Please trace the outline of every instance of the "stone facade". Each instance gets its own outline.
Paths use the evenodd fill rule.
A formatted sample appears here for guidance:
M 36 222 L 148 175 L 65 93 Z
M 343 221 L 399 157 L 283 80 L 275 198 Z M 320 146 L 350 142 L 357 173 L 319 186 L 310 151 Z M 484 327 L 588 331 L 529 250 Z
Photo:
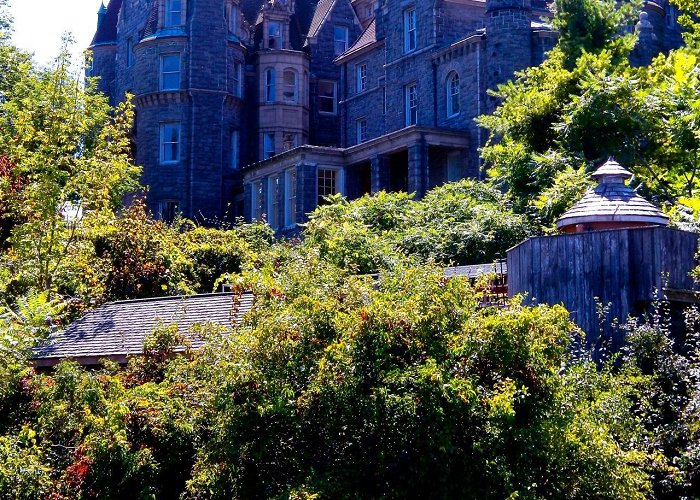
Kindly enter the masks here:
M 544 0 L 112 0 L 98 15 L 98 28 L 91 47 L 93 54 L 92 75 L 100 77 L 100 87 L 114 103 L 132 93 L 136 110 L 134 134 L 135 161 L 143 167 L 148 203 L 155 214 L 167 219 L 178 213 L 202 220 L 225 217 L 267 218 L 277 230 L 292 229 L 329 194 L 340 192 L 351 198 L 382 190 L 405 190 L 422 196 L 428 189 L 448 181 L 483 175 L 478 152 L 485 138 L 473 118 L 493 110 L 496 103 L 487 91 L 511 78 L 515 71 L 541 62 L 556 40 L 556 34 L 542 19 L 549 15 Z M 654 54 L 681 44 L 676 11 L 664 0 L 646 1 L 645 12 L 636 27 L 640 39 L 631 59 L 637 64 L 646 64 Z

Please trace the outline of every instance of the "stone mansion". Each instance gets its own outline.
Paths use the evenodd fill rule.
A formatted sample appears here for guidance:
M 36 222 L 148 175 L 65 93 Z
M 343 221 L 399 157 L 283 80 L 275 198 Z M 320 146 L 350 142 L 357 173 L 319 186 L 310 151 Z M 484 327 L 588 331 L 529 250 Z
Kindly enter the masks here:
M 243 216 L 249 219 L 265 218 L 278 232 L 293 228 L 328 195 L 339 193 L 352 198 L 384 190 L 415 192 L 418 198 L 435 185 L 466 177 L 482 177 L 478 149 L 486 138 L 473 119 L 494 109 L 496 104 L 487 91 L 510 79 L 516 71 L 541 62 L 557 38 L 547 21 L 551 15 L 544 0 L 113 0 L 99 11 L 97 30 L 90 48 L 94 57 L 88 75 L 99 76 L 100 89 L 115 103 L 132 93 L 136 114 L 133 136 L 135 162 L 142 166 L 149 207 L 164 220 L 178 214 L 202 220 Z M 676 10 L 664 0 L 648 0 L 636 28 L 640 38 L 632 58 L 645 65 L 653 55 L 681 44 Z

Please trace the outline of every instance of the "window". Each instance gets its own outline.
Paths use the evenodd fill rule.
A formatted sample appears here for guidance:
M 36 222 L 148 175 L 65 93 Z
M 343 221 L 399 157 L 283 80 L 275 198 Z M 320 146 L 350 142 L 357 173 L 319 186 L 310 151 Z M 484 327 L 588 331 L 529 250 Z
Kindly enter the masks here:
M 269 159 L 275 155 L 275 136 L 274 131 L 270 133 L 264 133 L 264 144 L 263 159 Z
M 160 125 L 160 164 L 168 164 L 180 162 L 180 123 L 165 123 Z
M 356 68 L 357 92 L 362 92 L 366 90 L 367 86 L 367 63 L 357 64 Z
M 285 200 L 285 226 L 290 227 L 295 225 L 297 221 L 296 216 L 297 194 L 297 173 L 296 169 L 289 169 L 285 175 L 285 191 L 286 195 Z
M 412 8 L 404 11 L 404 52 L 407 53 L 415 50 L 417 45 L 417 33 L 416 12 L 415 8 Z
M 275 102 L 276 98 L 276 85 L 275 70 L 271 68 L 266 70 L 265 74 L 266 90 L 265 94 L 267 103 L 271 103 Z
M 276 229 L 280 228 L 280 213 L 281 181 L 280 176 L 276 175 L 270 177 L 268 181 L 268 222 L 271 228 Z
M 233 65 L 232 86 L 233 86 L 232 90 L 235 97 L 242 97 L 242 64 L 236 60 Z
M 182 25 L 182 0 L 165 0 L 165 14 L 164 23 L 165 27 L 173 27 Z
M 349 31 L 347 27 L 341 26 L 335 26 L 334 30 L 335 52 L 336 56 L 344 53 L 348 49 L 349 41 Z
M 367 122 L 366 118 L 362 118 L 357 120 L 357 143 L 359 144 L 367 141 L 368 137 Z
M 128 38 L 127 41 L 127 52 L 126 57 L 127 67 L 131 68 L 134 64 L 133 42 L 133 38 Z
M 177 216 L 180 212 L 179 206 L 179 202 L 176 200 L 165 200 L 160 202 L 159 203 L 159 216 L 161 220 L 168 222 L 172 222 Z
M 283 82 L 284 86 L 283 93 L 283 98 L 285 102 L 294 103 L 298 103 L 298 89 L 297 74 L 294 70 L 288 69 L 283 72 Z
M 318 171 L 318 197 L 317 202 L 318 206 L 326 204 L 325 197 L 333 195 L 338 192 L 338 171 L 334 169 L 326 169 L 320 168 Z
M 231 132 L 230 146 L 231 148 L 230 164 L 231 168 L 237 170 L 239 167 L 239 146 L 240 136 L 239 131 L 235 130 Z
M 251 196 L 251 220 L 262 220 L 263 216 L 263 182 L 260 180 L 252 183 Z
M 453 182 L 462 179 L 461 170 L 461 159 L 459 153 L 453 153 L 448 156 L 447 161 L 447 178 L 448 182 Z
M 337 114 L 337 101 L 336 92 L 337 86 L 335 81 L 320 80 L 318 84 L 318 105 L 320 113 Z
M 452 72 L 448 77 L 446 86 L 447 104 L 447 116 L 452 117 L 458 115 L 460 112 L 460 80 L 458 75 L 456 72 Z
M 267 38 L 268 42 L 268 48 L 273 49 L 282 49 L 282 39 L 281 24 L 278 22 L 268 22 Z
M 161 56 L 161 90 L 178 90 L 180 87 L 180 58 L 179 54 L 166 54 Z
M 405 108 L 406 126 L 409 126 L 417 124 L 418 112 L 418 102 L 417 85 L 414 83 L 406 86 L 405 89 Z
M 289 132 L 285 132 L 283 135 L 283 150 L 288 151 L 295 148 L 299 145 L 298 142 L 298 134 Z
M 238 17 L 239 11 L 237 5 L 233 3 L 229 5 L 228 18 L 229 32 L 235 35 L 238 35 Z

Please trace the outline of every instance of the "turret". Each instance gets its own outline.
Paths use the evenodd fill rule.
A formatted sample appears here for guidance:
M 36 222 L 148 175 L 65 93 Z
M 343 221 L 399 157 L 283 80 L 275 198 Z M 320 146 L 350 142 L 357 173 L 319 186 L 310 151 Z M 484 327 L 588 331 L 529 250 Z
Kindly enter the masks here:
M 493 89 L 499 84 L 507 81 L 513 77 L 514 73 L 531 65 L 532 54 L 531 41 L 531 25 L 532 11 L 531 0 L 486 0 L 486 48 L 487 68 L 486 81 L 488 88 Z
M 104 4 L 104 2 L 102 2 L 97 14 L 97 28 L 99 29 L 103 22 L 107 14 L 107 9 Z

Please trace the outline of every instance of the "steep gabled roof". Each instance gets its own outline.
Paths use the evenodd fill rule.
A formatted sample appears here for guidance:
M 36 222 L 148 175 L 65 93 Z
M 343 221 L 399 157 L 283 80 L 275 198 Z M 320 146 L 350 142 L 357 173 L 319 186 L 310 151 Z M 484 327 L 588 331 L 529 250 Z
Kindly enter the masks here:
M 117 33 L 117 27 L 118 15 L 122 4 L 122 0 L 110 0 L 106 13 L 102 21 L 98 27 L 91 43 L 91 46 L 113 43 L 116 43 Z
M 309 27 L 307 38 L 315 38 L 322 27 L 335 4 L 337 0 L 319 0 Z
M 52 337 L 45 343 L 35 349 L 32 358 L 37 366 L 51 366 L 64 359 L 72 359 L 85 364 L 95 364 L 99 359 L 107 358 L 123 362 L 129 356 L 140 355 L 143 351 L 145 337 L 161 323 L 166 326 L 176 324 L 183 335 L 187 335 L 194 325 L 209 323 L 229 327 L 239 322 L 244 314 L 252 309 L 253 299 L 252 294 L 244 294 L 239 303 L 234 303 L 235 295 L 230 293 L 213 294 L 121 301 L 104 304 L 70 325 L 65 331 Z M 193 349 L 201 348 L 202 340 L 197 337 L 191 337 Z
M 376 33 L 376 21 L 374 18 L 359 38 L 348 50 L 339 56 L 336 60 L 344 59 L 357 53 L 377 42 Z

